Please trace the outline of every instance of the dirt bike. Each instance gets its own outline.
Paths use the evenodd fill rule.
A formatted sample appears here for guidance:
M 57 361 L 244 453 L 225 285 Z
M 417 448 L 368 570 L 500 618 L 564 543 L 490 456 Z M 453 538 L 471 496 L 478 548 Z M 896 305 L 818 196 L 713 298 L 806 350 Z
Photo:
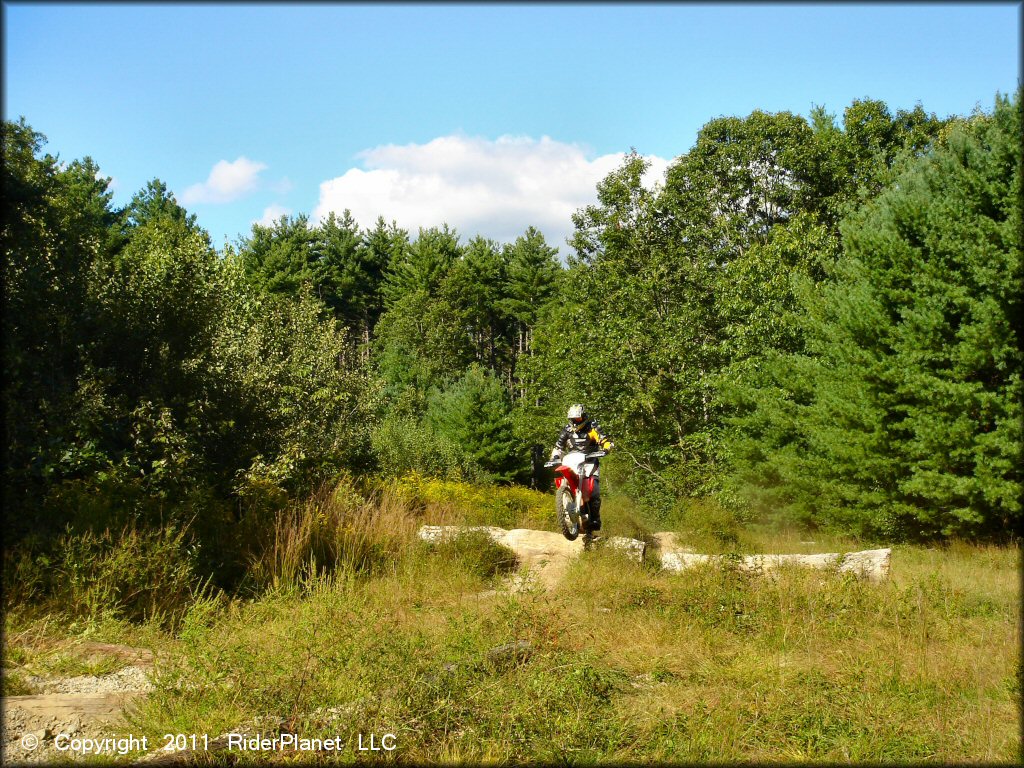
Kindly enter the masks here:
M 608 454 L 606 450 L 591 452 L 572 451 L 566 454 L 559 460 L 548 461 L 544 466 L 553 467 L 558 475 L 555 479 L 556 495 L 556 513 L 560 528 L 566 539 L 574 541 L 582 531 L 585 538 L 590 536 L 589 526 L 590 518 L 590 499 L 598 479 L 593 474 L 596 468 L 594 461 Z

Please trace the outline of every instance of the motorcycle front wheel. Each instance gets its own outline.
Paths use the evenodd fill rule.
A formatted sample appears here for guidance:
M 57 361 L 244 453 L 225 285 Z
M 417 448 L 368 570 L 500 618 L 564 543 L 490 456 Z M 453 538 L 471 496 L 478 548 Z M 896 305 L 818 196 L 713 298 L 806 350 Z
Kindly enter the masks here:
M 560 529 L 567 540 L 572 541 L 578 537 L 580 530 L 579 512 L 576 507 L 574 495 L 566 485 L 561 485 L 556 494 L 556 507 Z

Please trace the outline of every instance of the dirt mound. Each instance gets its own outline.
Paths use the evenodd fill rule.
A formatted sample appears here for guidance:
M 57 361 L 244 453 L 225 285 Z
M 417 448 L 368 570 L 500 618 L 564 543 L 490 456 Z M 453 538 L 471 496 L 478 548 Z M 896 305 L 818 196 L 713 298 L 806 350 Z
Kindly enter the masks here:
M 513 551 L 521 569 L 506 582 L 511 590 L 519 590 L 534 584 L 550 589 L 560 581 L 568 564 L 590 546 L 609 547 L 621 549 L 638 562 L 643 558 L 644 542 L 620 537 L 602 538 L 590 543 L 584 541 L 583 536 L 571 542 L 559 533 L 526 529 L 507 530 L 489 526 L 422 526 L 418 536 L 425 541 L 440 541 L 466 532 L 479 531 L 487 533 L 494 542 Z

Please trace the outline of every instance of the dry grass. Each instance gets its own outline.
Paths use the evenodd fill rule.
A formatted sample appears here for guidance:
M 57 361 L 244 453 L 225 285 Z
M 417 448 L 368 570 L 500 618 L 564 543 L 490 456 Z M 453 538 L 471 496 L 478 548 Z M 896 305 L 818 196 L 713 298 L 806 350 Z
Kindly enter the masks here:
M 571 570 L 564 589 L 575 597 L 567 608 L 608 666 L 624 670 L 641 682 L 618 701 L 620 717 L 628 719 L 650 746 L 650 759 L 675 761 L 910 760 L 1012 762 L 1019 759 L 1019 551 L 959 544 L 941 552 L 908 546 L 897 550 L 891 583 L 880 585 L 793 569 L 772 578 L 753 578 L 709 568 L 682 576 L 644 574 L 595 557 Z M 586 620 L 608 610 L 603 621 Z
M 413 543 L 420 521 L 403 497 L 394 487 L 383 487 L 364 499 L 344 483 L 331 488 L 325 488 L 304 503 L 295 505 L 277 515 L 268 544 L 254 556 L 249 568 L 250 577 L 258 586 L 278 589 L 310 584 L 337 571 L 353 573 L 376 573 L 396 567 Z

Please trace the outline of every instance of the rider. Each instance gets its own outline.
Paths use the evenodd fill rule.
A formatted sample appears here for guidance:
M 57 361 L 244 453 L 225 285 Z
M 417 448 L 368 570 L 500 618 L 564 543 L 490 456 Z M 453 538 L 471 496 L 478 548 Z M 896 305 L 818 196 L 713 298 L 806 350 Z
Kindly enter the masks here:
M 588 453 L 599 449 L 610 450 L 615 444 L 602 432 L 597 422 L 588 416 L 582 404 L 574 404 L 569 409 L 567 415 L 568 422 L 559 435 L 551 455 L 552 462 L 561 459 L 565 450 Z M 601 527 L 600 509 L 601 503 L 599 492 L 599 461 L 594 459 L 594 488 L 590 500 L 590 517 L 589 530 L 598 531 Z

